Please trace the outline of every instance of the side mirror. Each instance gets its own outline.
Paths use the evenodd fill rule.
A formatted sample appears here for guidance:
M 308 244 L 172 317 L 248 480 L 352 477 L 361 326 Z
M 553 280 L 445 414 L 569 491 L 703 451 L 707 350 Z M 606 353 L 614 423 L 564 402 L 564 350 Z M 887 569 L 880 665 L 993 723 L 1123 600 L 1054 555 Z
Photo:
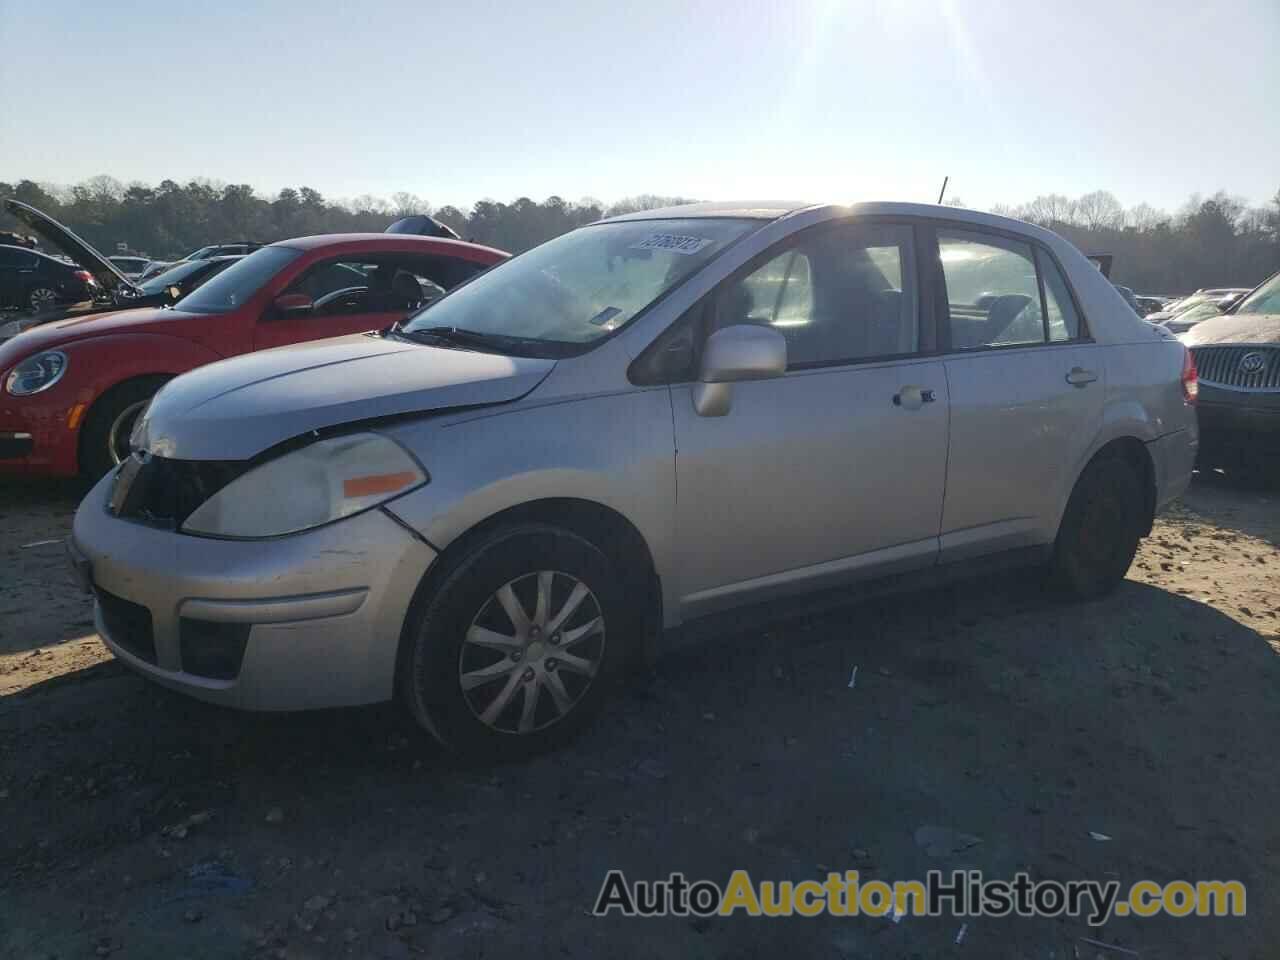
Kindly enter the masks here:
M 769 326 L 739 324 L 722 328 L 709 336 L 704 345 L 698 383 L 694 385 L 693 399 L 696 412 L 702 416 L 725 416 L 731 407 L 732 382 L 766 379 L 783 376 L 787 365 L 787 344 L 783 333 Z
M 304 294 L 283 294 L 274 300 L 273 304 L 276 315 L 281 317 L 298 316 L 311 313 L 314 308 L 314 303 L 311 297 Z

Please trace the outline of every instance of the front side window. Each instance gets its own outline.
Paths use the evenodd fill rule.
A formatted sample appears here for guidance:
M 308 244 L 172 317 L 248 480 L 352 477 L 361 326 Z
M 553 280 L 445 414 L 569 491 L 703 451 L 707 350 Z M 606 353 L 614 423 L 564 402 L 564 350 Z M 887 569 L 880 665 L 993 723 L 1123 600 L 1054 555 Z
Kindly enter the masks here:
M 1239 304 L 1235 311 L 1238 314 L 1280 314 L 1280 273 L 1277 273 Z
M 381 254 L 364 258 L 341 258 L 316 264 L 290 285 L 287 293 L 307 295 L 315 303 L 311 316 L 317 317 L 373 313 L 406 313 L 438 299 L 447 291 L 483 269 L 483 265 L 451 257 L 407 254 Z
M 230 312 L 240 307 L 256 294 L 278 272 L 301 255 L 301 251 L 289 247 L 271 246 L 261 248 L 228 268 L 182 300 L 181 308 L 183 312 L 214 314 Z
M 937 236 L 949 307 L 949 327 L 951 347 L 961 350 L 1045 343 L 1045 334 L 1034 254 L 1029 244 L 986 235 L 960 231 L 940 230 Z
M 693 219 L 628 221 L 596 224 L 570 232 L 496 266 L 416 314 L 401 330 L 404 335 L 430 334 L 431 330 L 454 330 L 490 340 L 498 348 L 520 353 L 522 340 L 530 351 L 570 356 L 618 329 L 759 224 L 753 220 L 697 218 Z
M 816 231 L 721 290 L 715 299 L 712 330 L 739 323 L 775 326 L 788 340 L 788 369 L 853 362 L 915 352 L 918 339 L 913 237 L 910 227 L 852 224 Z

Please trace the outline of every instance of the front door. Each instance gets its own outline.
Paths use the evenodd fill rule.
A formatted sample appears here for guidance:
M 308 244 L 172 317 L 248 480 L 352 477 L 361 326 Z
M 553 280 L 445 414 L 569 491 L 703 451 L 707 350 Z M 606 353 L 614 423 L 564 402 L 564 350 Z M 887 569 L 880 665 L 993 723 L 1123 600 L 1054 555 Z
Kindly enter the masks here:
M 788 369 L 781 378 L 734 384 L 728 415 L 703 417 L 694 410 L 691 384 L 673 387 L 677 483 L 676 536 L 679 542 L 682 612 L 686 619 L 746 602 L 930 564 L 935 560 L 946 465 L 948 391 L 941 361 L 920 356 L 920 312 L 913 227 L 893 224 L 835 224 L 810 229 L 767 253 L 721 286 L 699 312 L 700 337 L 733 323 L 771 324 L 788 340 Z
M 951 394 L 950 454 L 942 527 L 940 560 L 948 562 L 1007 549 L 1041 546 L 1054 539 L 1060 511 L 1081 463 L 1099 429 L 1105 388 L 1101 348 L 1090 342 L 1062 273 L 1047 250 L 1021 240 L 988 233 L 939 228 L 938 247 L 949 307 L 944 342 L 950 348 L 945 363 Z

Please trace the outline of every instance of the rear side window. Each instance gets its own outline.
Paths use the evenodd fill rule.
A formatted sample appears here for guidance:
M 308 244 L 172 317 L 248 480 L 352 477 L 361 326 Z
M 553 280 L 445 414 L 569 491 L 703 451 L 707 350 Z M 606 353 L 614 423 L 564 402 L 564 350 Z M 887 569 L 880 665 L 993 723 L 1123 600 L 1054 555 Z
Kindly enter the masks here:
M 35 266 L 38 259 L 36 255 L 21 250 L 10 248 L 0 248 L 0 266 L 20 268 L 29 268 Z
M 1048 338 L 1050 342 L 1061 342 L 1077 339 L 1080 334 L 1080 321 L 1063 276 L 1051 258 L 1042 251 L 1036 250 L 1036 259 L 1043 282 L 1047 320 Z
M 939 230 L 938 235 L 939 252 L 947 290 L 950 341 L 953 348 L 961 350 L 1044 343 L 1046 338 L 1034 252 L 1029 244 L 976 233 Z

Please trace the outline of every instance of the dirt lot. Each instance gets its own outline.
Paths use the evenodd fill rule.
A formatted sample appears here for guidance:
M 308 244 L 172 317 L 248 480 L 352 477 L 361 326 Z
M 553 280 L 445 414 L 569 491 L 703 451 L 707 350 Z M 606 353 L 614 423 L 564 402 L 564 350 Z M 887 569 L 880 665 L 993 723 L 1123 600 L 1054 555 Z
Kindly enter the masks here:
M 234 714 L 161 691 L 119 668 L 94 637 L 90 605 L 67 585 L 60 540 L 68 533 L 76 491 L 37 485 L 0 485 L 0 954 L 16 957 L 288 957 L 695 956 L 1127 958 L 1275 956 L 1280 937 L 1280 754 L 1280 494 L 1208 478 L 1159 521 L 1122 590 L 1101 603 L 1064 606 L 1027 576 L 868 604 L 736 636 L 667 657 L 570 750 L 525 764 L 462 770 L 439 759 L 391 707 L 272 717 Z M 672 871 L 724 881 L 733 867 L 748 867 L 756 879 L 821 879 L 829 868 L 892 880 L 965 865 L 1002 877 L 1024 868 L 1037 877 L 1117 879 L 1235 878 L 1249 885 L 1246 919 L 1113 919 L 1100 931 L 1072 919 L 971 919 L 958 945 L 959 921 L 949 918 L 769 920 L 595 919 L 588 915 L 607 869 L 621 866 L 633 880 L 664 877 Z M 961 851 L 927 850 L 915 838 L 924 824 L 980 837 Z

